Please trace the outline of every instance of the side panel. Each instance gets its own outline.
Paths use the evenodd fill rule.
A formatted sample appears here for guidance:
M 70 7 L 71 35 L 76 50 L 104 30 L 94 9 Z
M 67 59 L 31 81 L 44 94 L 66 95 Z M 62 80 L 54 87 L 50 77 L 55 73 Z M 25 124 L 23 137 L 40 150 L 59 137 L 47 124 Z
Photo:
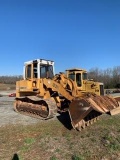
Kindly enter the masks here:
M 104 87 L 102 83 L 91 81 L 83 80 L 82 82 L 82 86 L 80 87 L 78 87 L 79 92 L 85 92 L 94 93 L 98 95 L 104 95 Z
M 20 80 L 22 81 L 17 81 L 16 84 L 16 97 L 26 96 L 29 95 L 33 95 L 33 82 L 29 80 Z

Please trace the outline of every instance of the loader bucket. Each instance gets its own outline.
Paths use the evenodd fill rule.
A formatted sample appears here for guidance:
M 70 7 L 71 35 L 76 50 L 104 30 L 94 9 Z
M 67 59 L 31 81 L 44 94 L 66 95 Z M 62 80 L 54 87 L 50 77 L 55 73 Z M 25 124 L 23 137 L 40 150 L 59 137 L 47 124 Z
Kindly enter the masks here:
M 111 97 L 107 96 L 89 95 L 88 95 L 81 98 L 74 99 L 71 103 L 69 107 L 69 114 L 71 119 L 71 123 L 74 129 L 77 128 L 79 130 L 80 130 L 89 124 L 90 124 L 94 121 L 97 120 L 98 116 L 102 115 L 100 114 L 108 113 L 112 115 L 120 113 L 120 107 L 119 102 L 115 99 Z
M 114 99 L 118 102 L 119 106 L 119 107 L 116 108 L 110 111 L 110 114 L 113 115 L 119 114 L 120 112 L 120 97 L 114 97 Z

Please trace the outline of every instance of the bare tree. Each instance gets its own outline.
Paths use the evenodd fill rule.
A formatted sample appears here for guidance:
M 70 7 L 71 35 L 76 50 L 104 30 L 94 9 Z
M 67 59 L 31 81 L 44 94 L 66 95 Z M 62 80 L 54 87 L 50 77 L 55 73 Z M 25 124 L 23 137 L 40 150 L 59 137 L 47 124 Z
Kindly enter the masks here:
M 120 66 L 116 66 L 118 67 L 114 67 L 113 70 L 113 76 L 112 74 L 113 78 L 112 76 L 112 82 L 114 86 L 114 87 L 118 84 L 120 84 Z
M 112 88 L 119 87 L 120 85 L 120 66 L 115 67 L 113 68 L 114 69 L 108 68 L 105 70 L 101 70 L 97 68 L 93 68 L 89 70 L 88 75 L 90 79 L 94 79 L 96 81 L 103 82 L 106 89 L 107 88 Z

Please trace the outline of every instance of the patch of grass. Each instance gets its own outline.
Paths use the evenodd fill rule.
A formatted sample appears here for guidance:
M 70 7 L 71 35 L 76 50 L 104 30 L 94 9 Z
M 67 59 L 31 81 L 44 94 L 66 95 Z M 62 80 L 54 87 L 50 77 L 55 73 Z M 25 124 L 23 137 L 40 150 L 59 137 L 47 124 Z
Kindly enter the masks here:
M 49 158 L 51 159 L 49 160 L 59 160 L 54 156 L 53 156 Z
M 20 149 L 20 151 L 24 152 L 24 153 L 30 150 L 30 146 L 34 143 L 35 143 L 35 138 L 28 138 L 28 137 L 24 139 L 24 143 Z
M 14 84 L 6 84 L 0 83 L 0 90 L 15 90 L 16 89 L 16 85 Z
M 116 150 L 120 151 L 120 140 L 115 137 L 116 135 L 114 137 L 114 133 L 113 135 L 107 134 L 107 136 L 106 134 L 104 138 L 103 136 L 104 141 L 104 145 L 108 147 L 108 149 L 109 147 L 111 151 L 118 151 Z
M 73 155 L 72 158 L 72 160 L 85 160 L 83 156 L 81 156 Z
M 60 152 L 60 149 L 58 148 L 54 151 L 56 152 Z
M 35 141 L 35 139 L 33 138 L 26 138 L 24 141 L 25 143 L 29 145 L 34 143 Z
M 20 150 L 24 152 L 25 152 L 29 150 L 29 146 L 22 146 Z
M 22 160 L 30 160 L 28 159 L 37 160 L 41 159 L 43 160 L 47 159 L 54 160 L 59 160 L 63 159 L 70 160 L 91 160 L 95 159 L 96 160 L 104 158 L 110 159 L 113 155 L 115 160 L 120 158 L 120 121 L 120 115 L 117 116 L 114 116 L 110 118 L 112 125 L 109 124 L 109 116 L 103 116 L 101 120 L 90 126 L 80 132 L 73 130 L 69 130 L 63 126 L 64 125 L 57 120 L 52 120 L 41 122 L 36 124 L 28 125 L 11 125 L 3 127 L 0 127 L 0 159 L 10 159 L 14 153 L 18 153 L 19 157 L 22 157 Z

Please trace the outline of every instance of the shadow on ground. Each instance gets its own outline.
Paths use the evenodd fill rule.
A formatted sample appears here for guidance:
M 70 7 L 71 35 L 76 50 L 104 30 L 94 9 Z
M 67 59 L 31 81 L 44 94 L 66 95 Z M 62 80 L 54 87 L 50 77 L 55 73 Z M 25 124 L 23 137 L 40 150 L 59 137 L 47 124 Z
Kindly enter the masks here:
M 19 160 L 19 158 L 17 154 L 15 153 L 13 156 L 12 160 Z
M 64 112 L 62 113 L 58 116 L 57 117 L 58 120 L 69 130 L 70 130 L 74 127 L 72 127 L 70 117 L 68 112 Z

